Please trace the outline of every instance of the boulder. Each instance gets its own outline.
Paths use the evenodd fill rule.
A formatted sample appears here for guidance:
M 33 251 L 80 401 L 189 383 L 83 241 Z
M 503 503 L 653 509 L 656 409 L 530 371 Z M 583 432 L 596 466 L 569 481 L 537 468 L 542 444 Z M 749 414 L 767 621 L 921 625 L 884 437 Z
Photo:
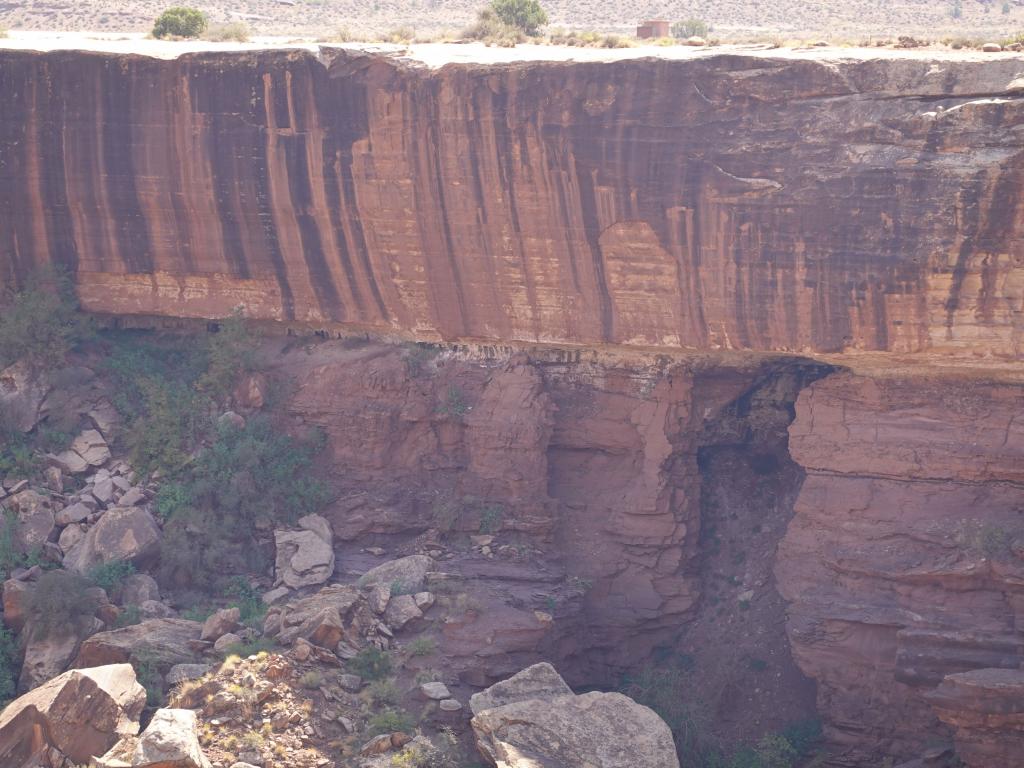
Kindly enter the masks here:
M 505 681 L 475 696 L 471 706 L 475 714 L 471 722 L 480 752 L 497 765 L 518 766 L 535 765 L 592 766 L 602 768 L 678 768 L 679 764 L 670 728 L 656 713 L 621 694 L 596 692 L 579 695 L 558 693 L 567 687 L 550 665 L 536 665 Z M 487 709 L 483 704 L 510 701 Z M 518 698 L 532 691 L 536 694 L 534 698 Z
M 56 455 L 48 454 L 47 457 L 52 464 L 60 469 L 64 472 L 73 475 L 82 473 L 88 470 L 90 465 L 80 455 L 70 450 L 66 450 Z
M 359 607 L 364 604 L 357 589 L 347 585 L 330 585 L 307 597 L 291 603 L 273 606 L 268 612 L 264 625 L 264 631 L 267 636 L 274 637 L 283 645 L 289 645 L 299 638 L 303 638 L 318 646 L 334 648 L 345 632 L 345 620 L 354 620 Z
M 237 606 L 216 611 L 205 620 L 201 632 L 200 639 L 207 641 L 215 641 L 223 635 L 230 633 L 239 628 L 240 624 L 240 610 Z
M 101 466 L 111 458 L 111 453 L 107 444 L 100 432 L 94 429 L 84 431 L 73 440 L 71 450 L 78 454 L 88 465 L 96 467 Z
M 302 519 L 307 525 L 300 531 L 275 531 L 276 560 L 275 565 L 276 585 L 283 584 L 291 588 L 315 585 L 326 582 L 334 573 L 335 559 L 330 528 L 326 520 L 316 515 L 312 515 Z
M 74 524 L 66 526 L 61 532 L 57 544 L 62 553 L 67 553 L 80 541 L 86 536 L 86 529 L 84 525 Z
M 35 375 L 25 361 L 20 361 L 0 371 L 0 409 L 14 428 L 26 433 L 32 430 L 41 418 L 43 405 L 50 388 L 49 382 L 43 377 Z
M 170 685 L 176 685 L 185 682 L 201 678 L 211 670 L 211 666 L 206 664 L 176 664 L 168 672 L 165 677 L 166 682 Z
M 76 502 L 65 507 L 56 513 L 55 518 L 56 524 L 60 526 L 66 526 L 70 524 L 82 522 L 92 513 L 91 509 L 81 502 Z
M 412 595 L 398 595 L 390 599 L 384 614 L 385 620 L 390 628 L 396 631 L 400 630 L 410 623 L 422 618 L 423 614 Z
M 413 555 L 384 563 L 368 571 L 360 579 L 358 584 L 362 587 L 369 587 L 379 585 L 383 585 L 389 588 L 394 584 L 399 585 L 400 591 L 414 593 L 422 591 L 427 572 L 435 565 L 433 559 L 426 555 Z
M 145 618 L 170 618 L 176 616 L 176 612 L 170 607 L 164 603 L 158 600 L 143 600 L 138 606 L 140 615 Z M 130 605 L 128 602 L 124 604 Z
M 242 637 L 234 633 L 229 632 L 222 635 L 214 642 L 213 647 L 214 651 L 218 653 L 222 653 L 234 646 L 241 644 L 243 641 Z
M 149 600 L 157 601 L 161 598 L 157 581 L 149 574 L 137 573 L 125 577 L 121 583 L 121 600 L 124 605 L 140 605 Z
M 147 499 L 145 492 L 141 489 L 137 487 L 130 487 L 118 501 L 119 506 L 129 507 L 138 505 L 144 503 Z
M 37 765 L 37 756 L 52 748 L 74 765 L 85 765 L 95 756 L 101 755 L 122 738 L 137 733 L 138 720 L 146 700 L 145 689 L 136 681 L 135 672 L 129 664 L 115 664 L 97 668 L 68 671 L 15 700 L 0 715 L 0 764 L 6 768 L 27 768 Z
M 55 517 L 50 499 L 31 489 L 27 489 L 14 494 L 4 501 L 5 505 L 14 515 L 13 545 L 17 551 L 25 554 L 42 549 L 55 527 Z
M 85 573 L 95 566 L 117 561 L 129 561 L 139 568 L 152 564 L 159 554 L 160 531 L 155 520 L 149 512 L 138 507 L 122 508 L 116 507 L 106 511 L 89 530 L 84 538 L 65 555 L 64 562 L 65 567 L 80 573 Z
M 58 631 L 44 634 L 30 631 L 25 644 L 24 658 L 18 683 L 19 690 L 29 690 L 38 686 L 66 670 L 74 659 L 84 639 L 102 629 L 104 623 L 93 616 L 74 625 L 65 625 Z
M 982 45 L 982 52 L 1000 52 L 1004 49 L 1001 44 L 993 42 L 987 42 Z
M 199 622 L 174 618 L 146 619 L 137 625 L 98 633 L 84 640 L 74 663 L 75 667 L 87 667 L 105 664 L 136 661 L 142 658 L 160 668 L 168 668 L 177 664 L 195 662 L 194 655 L 190 649 L 190 642 L 199 640 L 202 626 Z
M 443 682 L 428 682 L 420 685 L 420 691 L 426 698 L 438 701 L 450 698 L 451 694 Z
M 469 701 L 471 710 L 475 715 L 486 710 L 509 704 L 532 699 L 548 699 L 560 696 L 574 695 L 571 689 L 550 663 L 542 662 L 526 668 L 512 676 L 491 686 L 485 690 L 474 694 Z
M 20 632 L 26 624 L 27 619 L 28 599 L 34 588 L 34 584 L 20 579 L 7 579 L 3 585 L 3 615 L 4 623 L 7 627 L 15 632 Z
M 210 763 L 201 749 L 198 738 L 196 712 L 186 709 L 159 709 L 154 714 L 149 724 L 138 739 L 132 758 L 132 768 L 210 768 Z

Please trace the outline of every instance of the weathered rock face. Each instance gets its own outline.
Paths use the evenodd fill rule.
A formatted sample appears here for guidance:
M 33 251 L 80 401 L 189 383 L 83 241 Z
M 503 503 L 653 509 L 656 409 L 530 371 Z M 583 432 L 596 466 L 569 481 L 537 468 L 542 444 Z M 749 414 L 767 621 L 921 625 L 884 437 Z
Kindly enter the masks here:
M 133 735 L 138 731 L 138 720 L 146 701 L 145 689 L 136 681 L 134 670 L 126 663 L 95 668 L 68 671 L 11 703 L 0 715 L 0 763 L 9 768 L 34 768 L 40 765 L 63 765 L 65 757 L 74 765 L 87 764 L 91 757 L 102 754 L 122 737 Z
M 383 58 L 322 48 L 320 57 L 305 51 L 189 54 L 172 60 L 80 53 L 0 52 L 0 168 L 0 282 L 10 283 L 42 263 L 68 264 L 87 309 L 116 314 L 222 317 L 241 304 L 255 317 L 321 325 L 341 323 L 435 338 L 618 344 L 699 349 L 952 351 L 1021 354 L 1021 209 L 1020 101 L 1011 97 L 1021 62 L 1010 57 L 985 61 L 923 56 L 829 59 L 820 54 L 721 55 L 674 61 L 411 67 Z
M 870 377 L 840 372 L 813 384 L 800 395 L 790 432 L 792 456 L 808 471 L 775 567 L 781 594 L 791 601 L 788 629 L 796 662 L 818 682 L 818 704 L 833 742 L 846 748 L 846 765 L 863 765 L 871 748 L 878 755 L 914 756 L 929 741 L 951 737 L 929 704 L 930 693 L 949 675 L 987 668 L 1016 670 L 1024 660 L 1020 628 L 1024 615 L 1024 491 L 1024 426 L 1020 418 L 1024 389 L 1019 382 L 991 380 L 976 373 L 938 377 L 929 371 L 895 371 Z M 987 737 L 995 754 L 1019 742 L 1018 725 L 1008 725 L 1001 742 L 994 720 Z M 954 724 L 955 698 L 946 697 L 941 720 Z M 964 723 L 976 705 L 965 704 Z M 1011 765 L 983 760 L 978 765 Z
M 949 675 L 928 698 L 940 719 L 954 729 L 958 754 L 970 768 L 1010 768 L 1019 764 L 1024 750 L 1024 670 L 993 668 Z

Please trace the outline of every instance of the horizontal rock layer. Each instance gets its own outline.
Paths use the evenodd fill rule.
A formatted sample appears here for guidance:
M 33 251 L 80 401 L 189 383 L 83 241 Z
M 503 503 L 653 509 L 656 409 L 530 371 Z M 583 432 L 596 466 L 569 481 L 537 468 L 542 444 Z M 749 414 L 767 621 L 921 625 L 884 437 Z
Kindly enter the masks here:
M 1023 292 L 1021 106 L 1015 81 L 1021 62 L 917 57 L 866 60 L 740 55 L 670 60 L 417 68 L 386 58 L 326 49 L 319 56 L 303 51 L 201 53 L 168 60 L 74 52 L 0 51 L 0 285 L 19 281 L 40 264 L 61 263 L 74 273 L 83 304 L 94 312 L 217 318 L 241 304 L 251 316 L 324 327 L 341 324 L 430 338 L 651 346 L 673 348 L 832 351 L 855 349 L 1020 355 Z
M 908 758 L 954 734 L 943 722 L 970 733 L 970 738 L 955 737 L 961 755 L 971 767 L 1011 768 L 1020 762 L 1006 759 L 1020 739 L 1018 722 L 989 722 L 983 739 L 972 725 L 988 689 L 979 686 L 959 704 L 955 695 L 971 687 L 957 682 L 962 674 L 984 669 L 987 682 L 1019 680 L 1024 651 L 1024 433 L 1020 417 L 1024 394 L 1021 383 L 989 381 L 977 374 L 936 378 L 931 371 L 885 371 L 874 377 L 841 372 L 815 382 L 801 393 L 790 429 L 790 451 L 808 472 L 774 568 L 781 593 L 790 602 L 788 630 L 795 661 L 818 685 L 818 705 L 832 743 L 840 747 L 837 764 L 859 766 L 879 761 L 884 754 Z M 970 746 L 980 738 L 986 747 Z

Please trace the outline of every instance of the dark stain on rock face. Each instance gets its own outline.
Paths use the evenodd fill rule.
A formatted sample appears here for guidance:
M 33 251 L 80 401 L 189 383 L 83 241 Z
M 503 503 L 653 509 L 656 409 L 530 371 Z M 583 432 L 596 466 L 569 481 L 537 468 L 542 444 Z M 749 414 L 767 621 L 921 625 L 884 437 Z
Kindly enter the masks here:
M 858 63 L 720 56 L 683 61 L 634 60 L 615 63 L 534 63 L 418 69 L 372 56 L 335 52 L 328 66 L 302 50 L 186 55 L 167 62 L 126 55 L 0 52 L 0 87 L 9 108 L 0 117 L 0 277 L 12 283 L 41 263 L 62 261 L 83 276 L 105 275 L 88 302 L 96 310 L 164 311 L 136 292 L 120 294 L 117 275 L 161 272 L 177 279 L 227 276 L 202 303 L 180 305 L 184 314 L 228 314 L 245 291 L 267 290 L 266 316 L 404 329 L 449 338 L 833 351 L 845 348 L 923 350 L 938 337 L 930 308 L 945 300 L 949 323 L 965 301 L 978 302 L 977 323 L 1005 324 L 1005 260 L 975 258 L 1004 253 L 1016 241 L 1019 168 L 991 158 L 1012 151 L 1013 130 L 1023 117 L 1018 99 L 964 108 L 969 117 L 921 117 L 934 104 L 963 105 L 966 89 L 998 92 L 1015 75 L 1011 61 L 942 61 L 947 75 L 932 77 L 930 60 Z M 986 270 L 980 295 L 961 295 L 973 271 Z M 900 94 L 908 81 L 921 93 Z

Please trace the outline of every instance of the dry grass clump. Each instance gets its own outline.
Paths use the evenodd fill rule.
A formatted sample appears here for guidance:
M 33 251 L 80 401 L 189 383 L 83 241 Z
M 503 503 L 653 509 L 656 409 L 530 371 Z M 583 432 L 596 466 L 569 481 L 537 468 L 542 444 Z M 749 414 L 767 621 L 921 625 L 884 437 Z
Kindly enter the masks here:
M 211 24 L 203 34 L 202 39 L 210 41 L 221 42 L 226 42 L 230 41 L 239 42 L 247 42 L 250 38 L 251 31 L 246 23 L 239 21 L 224 23 L 217 23 Z
M 546 42 L 552 45 L 561 45 L 574 47 L 619 48 L 634 47 L 638 43 L 630 37 L 613 33 L 604 33 L 593 31 L 554 29 L 549 33 Z
M 488 45 L 493 45 L 501 47 L 513 47 L 518 43 L 525 42 L 528 38 L 521 30 L 502 21 L 492 9 L 488 7 L 480 11 L 476 21 L 464 30 L 463 37 L 484 42 Z

